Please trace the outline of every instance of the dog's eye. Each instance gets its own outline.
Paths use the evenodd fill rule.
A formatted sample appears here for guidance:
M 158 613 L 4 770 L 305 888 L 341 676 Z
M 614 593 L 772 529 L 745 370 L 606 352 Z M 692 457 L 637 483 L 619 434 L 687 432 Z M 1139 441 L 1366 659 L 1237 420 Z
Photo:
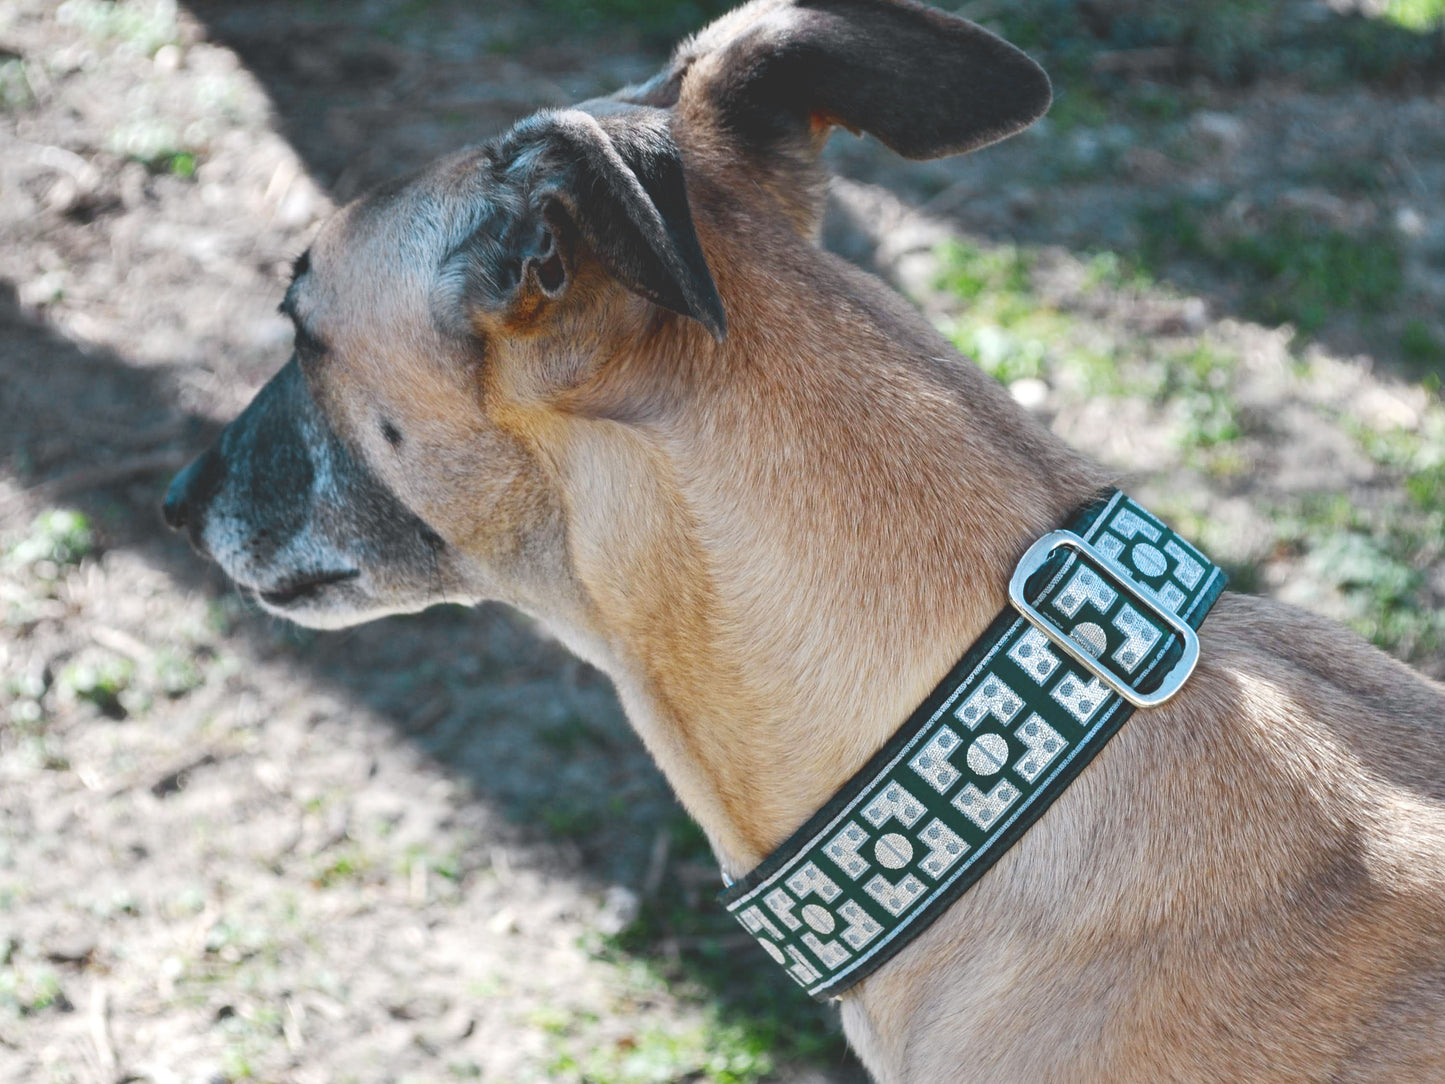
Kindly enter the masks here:
M 380 429 L 383 436 L 391 446 L 397 447 L 402 443 L 402 435 L 393 423 L 386 419 L 380 420 Z

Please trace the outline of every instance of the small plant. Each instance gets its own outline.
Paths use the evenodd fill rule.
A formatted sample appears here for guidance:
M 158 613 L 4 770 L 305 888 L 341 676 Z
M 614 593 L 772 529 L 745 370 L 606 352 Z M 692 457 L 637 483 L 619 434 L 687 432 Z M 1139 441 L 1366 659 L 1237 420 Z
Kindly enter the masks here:
M 88 519 L 80 512 L 68 509 L 51 509 L 39 514 L 32 523 L 29 533 L 11 549 L 8 559 L 11 564 L 22 566 L 34 566 L 46 561 L 57 569 L 77 564 L 94 550 L 95 538 Z
M 1403 263 L 1397 243 L 1391 235 L 1356 236 L 1334 228 L 1320 229 L 1295 216 L 1285 216 L 1258 233 L 1234 237 L 1224 247 L 1225 260 L 1236 260 L 1255 272 L 1266 288 L 1253 306 L 1262 317 L 1273 322 L 1290 321 L 1307 333 L 1317 331 L 1340 308 L 1365 312 L 1379 312 L 1391 307 L 1403 285 Z
M 129 698 L 124 695 L 130 690 L 135 676 L 135 666 L 129 659 L 109 654 L 100 654 L 69 664 L 61 673 L 58 684 L 62 694 L 94 704 L 102 713 L 115 718 L 123 717 L 127 712 Z
M 1445 361 L 1445 345 L 1426 322 L 1415 317 L 1407 322 L 1401 334 L 1400 343 L 1401 351 L 1408 360 L 1420 365 L 1431 364 L 1437 365 Z
M 204 683 L 205 679 L 204 673 L 193 658 L 174 649 L 165 649 L 158 653 L 155 664 L 156 680 L 165 695 L 172 698 L 178 698 L 185 695 Z
M 23 59 L 6 53 L 0 49 L 0 112 L 23 109 L 34 102 L 34 95 L 25 71 Z
M 8 966 L 0 969 L 0 1010 L 19 1017 L 31 1016 L 51 1008 L 59 1008 L 68 1004 L 56 974 L 46 967 L 26 972 L 17 967 Z
M 789 981 L 779 981 L 776 965 L 751 943 L 735 948 L 740 932 L 735 922 L 711 902 L 712 884 L 702 890 L 692 876 L 664 878 L 656 895 L 644 901 L 637 919 L 615 936 L 600 940 L 596 955 L 622 964 L 629 956 L 646 962 L 646 975 L 676 991 L 706 991 L 709 1017 L 702 1043 L 719 1058 L 701 1079 L 737 1084 L 754 1081 L 770 1072 L 772 1060 L 824 1063 L 844 1057 L 845 1044 L 838 1030 L 836 1014 L 811 1000 Z M 679 813 L 669 823 L 672 868 L 691 871 L 708 869 L 713 853 L 699 827 Z M 668 953 L 667 944 L 686 944 L 681 953 Z
M 1385 7 L 1384 15 L 1387 20 L 1405 28 L 1416 31 L 1439 30 L 1445 21 L 1445 0 L 1389 0 Z
M 371 870 L 373 865 L 370 859 L 356 848 L 348 848 L 342 850 L 320 864 L 313 878 L 313 884 L 319 888 L 330 888 L 348 882 L 358 882 L 364 879 Z
M 603 27 L 628 27 L 652 38 L 669 40 L 695 30 L 711 19 L 736 5 L 730 0 L 545 0 L 545 6 L 556 14 L 588 29 Z
M 192 179 L 197 168 L 198 159 L 195 150 L 185 148 L 184 141 L 171 124 L 149 117 L 142 117 L 120 126 L 111 132 L 108 142 L 109 148 L 115 154 L 143 164 L 152 173 L 168 173 L 184 179 Z
M 1273 324 L 1289 322 L 1305 333 L 1314 333 L 1339 312 L 1379 313 L 1394 307 L 1404 283 L 1403 260 L 1396 237 L 1383 231 L 1356 234 L 1315 224 L 1297 214 L 1284 214 L 1245 229 L 1225 229 L 1210 206 L 1178 200 L 1143 211 L 1139 217 L 1142 236 L 1141 253 L 1156 273 L 1178 258 L 1202 260 L 1218 273 L 1235 278 L 1243 288 L 1246 309 L 1259 320 Z
M 56 9 L 56 20 L 62 25 L 72 25 L 93 38 L 117 43 L 122 47 L 148 57 L 153 56 L 162 46 L 176 42 L 179 36 L 175 0 L 133 0 L 124 4 L 113 0 L 67 0 Z
M 1164 381 L 1159 394 L 1160 399 L 1173 399 L 1179 402 L 1184 425 L 1181 441 L 1186 448 L 1209 448 L 1239 439 L 1242 431 L 1230 387 L 1231 378 L 1236 365 L 1236 359 L 1205 344 L 1201 344 L 1169 359 L 1164 368 Z

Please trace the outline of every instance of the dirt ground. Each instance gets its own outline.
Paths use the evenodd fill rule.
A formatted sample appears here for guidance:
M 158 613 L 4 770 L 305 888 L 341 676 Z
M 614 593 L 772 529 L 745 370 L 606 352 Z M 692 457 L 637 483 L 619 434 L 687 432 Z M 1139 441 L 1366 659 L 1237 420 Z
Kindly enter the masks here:
M 671 30 L 697 24 L 701 9 L 677 4 L 335 3 L 0 0 L 0 1082 L 237 1081 L 860 1081 L 830 1010 L 809 1005 L 729 925 L 712 901 L 718 874 L 625 722 L 607 681 L 512 612 L 449 607 L 339 633 L 309 634 L 263 616 L 161 527 L 156 510 L 167 477 L 233 416 L 288 355 L 290 327 L 275 311 L 292 260 L 334 205 L 533 111 L 602 93 L 654 71 Z M 1393 5 L 1235 4 L 1278 49 L 1264 65 L 1250 48 L 1159 26 L 1123 1 L 1077 7 L 1109 19 L 1039 46 L 1060 84 L 1056 112 L 1029 134 L 961 161 L 903 164 L 869 141 L 837 137 L 826 244 L 888 278 L 1060 433 L 1121 471 L 1131 489 L 1228 564 L 1236 585 L 1335 615 L 1430 675 L 1445 676 L 1445 151 L 1444 30 L 1409 26 Z M 1041 32 L 1009 5 L 963 7 L 1033 46 Z

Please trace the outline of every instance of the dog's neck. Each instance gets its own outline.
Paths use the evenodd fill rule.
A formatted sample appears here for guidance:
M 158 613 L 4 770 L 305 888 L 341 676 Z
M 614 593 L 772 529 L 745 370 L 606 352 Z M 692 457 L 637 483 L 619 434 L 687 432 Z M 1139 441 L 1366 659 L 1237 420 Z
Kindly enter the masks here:
M 809 248 L 811 264 L 791 278 L 821 292 L 817 302 L 757 285 L 721 354 L 692 369 L 678 353 L 695 341 L 685 326 L 671 352 L 649 343 L 649 370 L 622 379 L 687 382 L 686 396 L 649 392 L 675 404 L 644 423 L 589 422 L 570 427 L 564 454 L 572 565 L 586 593 L 593 641 L 600 644 L 630 716 L 685 805 L 704 827 L 730 875 L 745 873 L 821 806 L 885 741 L 1001 609 L 1011 567 L 1028 544 L 1097 492 L 1108 479 L 1036 424 L 993 380 L 963 362 L 912 313 L 860 273 Z M 850 297 L 854 310 L 843 320 L 825 298 Z M 786 328 L 786 347 L 763 339 Z

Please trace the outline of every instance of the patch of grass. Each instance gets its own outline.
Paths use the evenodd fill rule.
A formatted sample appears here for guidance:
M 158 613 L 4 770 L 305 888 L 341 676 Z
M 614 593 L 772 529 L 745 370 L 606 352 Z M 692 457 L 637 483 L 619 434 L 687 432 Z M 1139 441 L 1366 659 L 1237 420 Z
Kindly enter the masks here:
M 166 648 L 157 653 L 155 664 L 155 679 L 163 693 L 170 698 L 179 698 L 204 684 L 205 678 L 204 672 L 193 656 L 173 648 Z
M 1362 426 L 1353 426 L 1354 434 L 1370 457 L 1377 462 L 1399 473 L 1401 486 L 1421 512 L 1445 515 L 1445 412 L 1437 410 L 1431 411 L 1419 429 L 1394 428 L 1383 432 Z
M 1445 553 L 1445 414 L 1435 412 L 1420 431 L 1392 430 L 1383 433 L 1358 425 L 1352 427 L 1363 448 L 1380 464 L 1395 470 L 1409 499 L 1366 510 L 1346 495 L 1313 496 L 1275 513 L 1280 540 L 1304 553 L 1304 565 L 1314 578 L 1336 589 L 1348 608 L 1348 621 L 1363 635 L 1406 660 L 1425 657 L 1445 648 L 1445 614 L 1434 597 L 1424 572 Z
M 56 10 L 56 19 L 62 25 L 72 25 L 96 40 L 114 43 L 149 57 L 163 46 L 180 40 L 175 0 L 130 0 L 124 3 L 113 0 L 66 0 Z
M 547 746 L 563 756 L 573 757 L 583 753 L 590 748 L 606 747 L 608 743 L 605 738 L 578 715 L 568 714 L 554 724 L 541 728 L 538 732 L 539 739 Z
M 537 813 L 548 832 L 559 837 L 571 839 L 584 839 L 597 829 L 598 811 L 590 805 L 559 797 L 559 801 L 542 808 Z
M 704 23 L 735 6 L 732 0 L 544 0 L 544 7 L 557 16 L 566 19 L 583 31 L 592 31 L 618 25 L 632 29 L 650 38 L 671 43 L 672 39 L 700 28 Z
M 1445 361 L 1445 345 L 1426 322 L 1417 318 L 1408 321 L 1401 333 L 1400 342 L 1401 353 L 1411 362 L 1423 365 L 1437 365 Z
M 1106 96 L 1086 81 L 1075 79 L 1061 79 L 1055 86 L 1055 97 L 1048 114 L 1049 121 L 1061 131 L 1066 132 L 1080 128 L 1093 128 L 1108 123 L 1112 112 L 1110 103 Z
M 1385 188 L 1386 178 L 1380 161 L 1372 158 L 1356 158 L 1331 157 L 1312 163 L 1306 170 L 1300 171 L 1300 178 L 1304 183 L 1317 185 L 1332 191 L 1359 196 L 1377 195 Z
M 1061 301 L 1082 311 L 1062 311 L 1036 289 L 1034 255 L 1011 246 L 986 247 L 970 243 L 951 243 L 941 248 L 937 287 L 960 302 L 959 311 L 944 321 L 942 330 L 986 371 L 1007 385 L 1024 378 L 1039 378 L 1095 396 L 1144 399 L 1173 419 L 1178 447 L 1199 459 L 1198 465 L 1218 476 L 1231 477 L 1248 466 L 1243 456 L 1229 447 L 1245 433 L 1234 393 L 1239 358 L 1211 339 L 1176 339 L 1113 327 L 1086 314 L 1094 303 L 1109 305 L 1118 293 L 1164 293 L 1144 266 L 1110 251 L 1096 253 L 1084 263 L 1082 289 L 1075 301 Z
M 936 286 L 964 303 L 961 312 L 943 328 L 961 351 L 975 360 L 988 373 L 1006 384 L 1025 378 L 1038 378 L 1046 372 L 1050 341 L 1056 338 L 1054 325 L 1063 317 L 1041 305 L 1032 288 L 1032 255 L 1013 245 L 987 247 L 963 241 L 948 241 L 939 250 L 940 268 Z
M 26 74 L 23 59 L 0 51 L 0 112 L 20 110 L 32 104 L 36 99 Z
M 1445 21 L 1445 0 L 1389 0 L 1384 12 L 1384 19 L 1408 29 L 1421 32 L 1440 28 Z
M 1139 118 L 1156 123 L 1180 120 L 1191 108 L 1188 98 L 1179 89 L 1156 83 L 1147 83 L 1128 88 L 1124 100 L 1129 111 Z
M 184 179 L 193 178 L 197 167 L 198 153 L 194 148 L 187 148 L 179 133 L 167 122 L 150 117 L 136 119 L 113 130 L 108 140 L 109 149 L 115 154 L 143 164 L 151 173 L 168 173 Z
M 1143 291 L 1157 288 L 1156 280 L 1136 261 L 1127 259 L 1112 251 L 1104 250 L 1089 256 L 1085 271 L 1085 287 L 1089 290 L 1107 289 L 1117 291 Z
M 1402 256 L 1392 235 L 1381 233 L 1360 238 L 1336 229 L 1319 230 L 1290 215 L 1258 234 L 1235 237 L 1226 245 L 1225 256 L 1253 270 L 1266 288 L 1255 304 L 1258 312 L 1266 320 L 1294 322 L 1302 331 L 1315 332 L 1340 308 L 1372 313 L 1385 310 L 1395 302 L 1403 283 Z
M 95 536 L 88 519 L 83 513 L 69 509 L 58 508 L 41 512 L 32 523 L 27 535 L 12 547 L 6 558 L 9 563 L 19 566 L 34 566 L 47 562 L 57 570 L 76 565 L 94 550 Z
M 559 1052 L 548 1069 L 553 1079 L 583 1081 L 587 1084 L 661 1084 L 680 1080 L 724 1084 L 752 1084 L 773 1071 L 774 1063 L 770 1055 L 738 1028 L 711 1023 L 677 1030 L 650 1030 L 596 1046 L 586 1053 Z
M 24 969 L 14 966 L 0 967 L 0 1010 L 15 1017 L 31 1016 L 52 1008 L 63 1008 L 69 1004 L 65 997 L 56 973 L 48 968 Z
M 1402 256 L 1396 236 L 1382 230 L 1357 235 L 1334 228 L 1315 225 L 1299 214 L 1281 214 L 1252 229 L 1227 228 L 1210 206 L 1178 200 L 1142 210 L 1138 219 L 1142 234 L 1141 255 L 1156 274 L 1179 258 L 1204 261 L 1217 273 L 1243 280 L 1248 314 L 1268 324 L 1292 323 L 1304 333 L 1314 333 L 1340 311 L 1371 314 L 1389 310 L 1397 303 L 1404 281 Z
M 690 1049 L 709 1053 L 695 1071 L 721 1084 L 750 1082 L 768 1075 L 774 1062 L 791 1061 L 837 1064 L 846 1054 L 835 1010 L 814 1002 L 788 980 L 780 981 L 776 965 L 756 945 L 739 943 L 739 927 L 713 899 L 713 890 L 681 877 L 667 877 L 654 898 L 644 902 L 637 919 L 620 933 L 599 943 L 597 955 L 620 962 L 625 955 L 643 961 L 658 981 L 709 1006 L 709 1022 L 702 1033 L 686 1039 Z M 672 869 L 696 870 L 710 868 L 715 860 L 701 830 L 679 813 L 672 822 Z M 661 1058 L 668 1050 L 661 1040 L 650 1052 Z M 665 1080 L 686 1079 L 685 1075 L 655 1078 Z
M 363 880 L 373 868 L 373 862 L 356 847 L 340 849 L 319 863 L 312 878 L 312 884 L 319 888 L 331 888 L 344 883 Z
M 1237 440 L 1243 432 L 1231 390 L 1231 381 L 1238 362 L 1234 356 L 1202 342 L 1192 348 L 1169 357 L 1161 364 L 1162 380 L 1156 394 L 1157 399 L 1178 402 L 1182 423 L 1180 440 L 1187 449 L 1206 449 Z
M 195 154 L 188 152 L 177 152 L 170 155 L 168 159 L 164 160 L 164 169 L 174 175 L 188 180 L 194 175 L 197 163 Z
M 419 844 L 412 844 L 407 847 L 394 865 L 395 872 L 400 875 L 406 875 L 418 864 L 424 865 L 428 871 L 454 884 L 461 884 L 464 873 L 460 854 L 455 850 L 437 853 Z
M 962 9 L 968 16 L 985 21 L 1037 57 L 1063 86 L 1088 84 L 1113 97 L 1131 84 L 1128 68 L 1094 64 L 1099 56 L 1142 57 L 1153 50 L 1152 77 L 1182 83 L 1200 79 L 1226 86 L 1248 84 L 1264 73 L 1301 76 L 1318 87 L 1346 80 L 1399 82 L 1438 73 L 1445 50 L 1440 34 L 1430 32 L 1440 19 L 1441 0 L 1390 0 L 1381 19 L 1351 13 L 1301 20 L 1296 9 L 1266 0 L 1225 0 L 1212 4 L 1081 4 L 1068 0 L 975 0 Z
M 57 686 L 62 695 L 94 704 L 102 713 L 115 718 L 125 717 L 128 707 L 126 693 L 130 690 L 135 677 L 135 666 L 132 660 L 105 652 L 69 664 L 62 670 L 57 680 Z

